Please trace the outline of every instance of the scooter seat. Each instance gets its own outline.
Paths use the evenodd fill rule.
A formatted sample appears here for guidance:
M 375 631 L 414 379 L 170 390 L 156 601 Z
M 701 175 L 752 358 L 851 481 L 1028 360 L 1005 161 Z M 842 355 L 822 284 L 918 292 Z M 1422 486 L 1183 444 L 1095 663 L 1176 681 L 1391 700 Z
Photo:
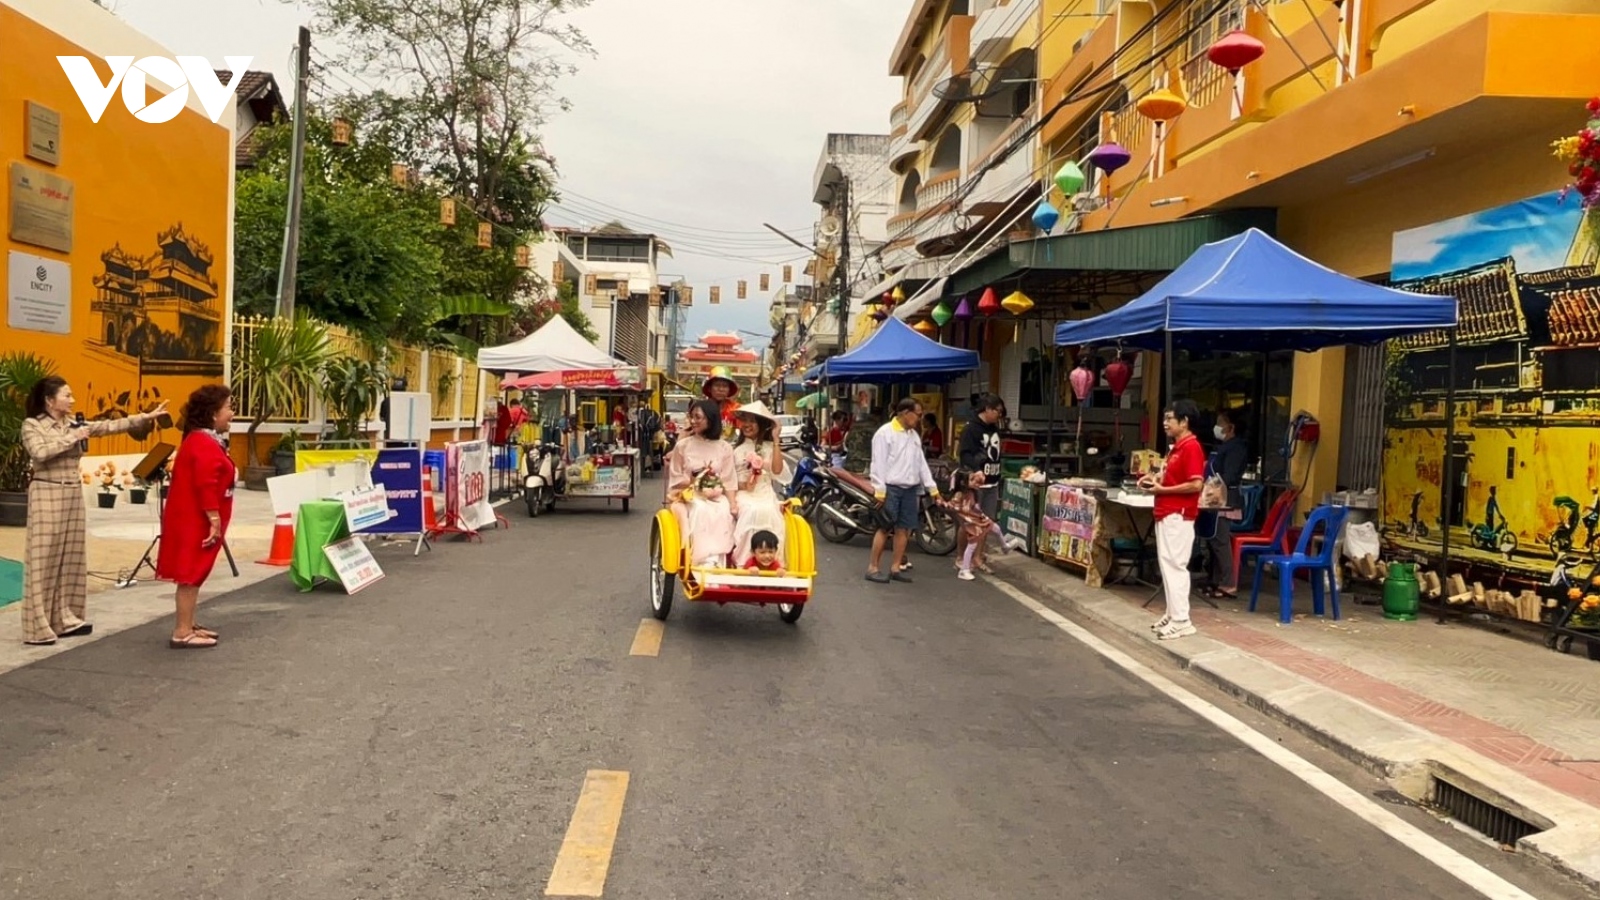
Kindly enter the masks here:
M 855 487 L 870 496 L 875 494 L 875 488 L 870 480 L 842 468 L 830 467 L 829 471 L 841 481 Z

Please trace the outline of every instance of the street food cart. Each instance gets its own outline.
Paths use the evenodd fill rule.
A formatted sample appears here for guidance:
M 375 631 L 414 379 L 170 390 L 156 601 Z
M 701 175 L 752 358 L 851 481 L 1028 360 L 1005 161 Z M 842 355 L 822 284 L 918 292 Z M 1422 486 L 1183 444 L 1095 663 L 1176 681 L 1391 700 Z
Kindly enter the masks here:
M 536 394 L 541 425 L 538 440 L 524 445 L 520 463 L 524 494 L 530 518 L 553 509 L 559 499 L 598 499 L 619 503 L 623 512 L 628 512 L 640 474 L 640 449 L 628 445 L 626 433 L 618 433 L 599 412 L 602 407 L 595 402 L 639 395 L 649 390 L 642 371 L 636 367 L 565 370 L 503 380 L 501 388 Z

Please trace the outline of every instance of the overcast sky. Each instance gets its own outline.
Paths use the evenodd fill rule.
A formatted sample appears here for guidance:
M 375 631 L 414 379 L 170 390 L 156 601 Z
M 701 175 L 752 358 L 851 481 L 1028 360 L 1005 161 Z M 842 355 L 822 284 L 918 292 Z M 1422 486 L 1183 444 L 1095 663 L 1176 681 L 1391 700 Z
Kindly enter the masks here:
M 810 181 L 827 132 L 887 133 L 889 110 L 899 97 L 898 81 L 887 76 L 887 61 L 911 0 L 596 0 L 570 17 L 594 43 L 595 57 L 575 59 L 581 70 L 561 86 L 573 109 L 554 118 L 544 129 L 545 145 L 557 160 L 563 204 L 548 216 L 552 224 L 600 224 L 610 217 L 664 236 L 676 249 L 676 259 L 664 260 L 663 275 L 683 275 L 697 288 L 688 331 L 693 337 L 708 329 L 768 332 L 765 298 L 757 298 L 757 274 L 768 271 L 776 288 L 780 261 L 806 255 L 761 227 L 766 221 L 808 241 L 815 216 Z M 204 55 L 220 68 L 225 55 L 254 55 L 252 68 L 272 70 L 288 93 L 296 28 L 311 19 L 304 8 L 271 0 L 116 0 L 116 14 L 178 55 Z M 734 284 L 740 277 L 749 280 L 751 300 L 735 301 Z M 709 284 L 721 284 L 723 303 L 715 308 L 707 303 Z M 313 42 L 331 58 L 337 50 L 314 35 Z

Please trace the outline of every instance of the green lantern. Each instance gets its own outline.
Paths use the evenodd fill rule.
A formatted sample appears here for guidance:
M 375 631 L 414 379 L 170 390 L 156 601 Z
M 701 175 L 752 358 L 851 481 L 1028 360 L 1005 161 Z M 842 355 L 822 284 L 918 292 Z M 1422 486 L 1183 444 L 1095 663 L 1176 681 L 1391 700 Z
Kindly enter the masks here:
M 1054 182 L 1063 195 L 1070 197 L 1078 192 L 1086 180 L 1085 174 L 1075 162 L 1069 159 L 1057 172 L 1054 177 Z
M 940 302 L 930 314 L 930 318 L 939 326 L 942 327 L 948 323 L 953 316 L 953 311 L 945 300 L 941 300 Z

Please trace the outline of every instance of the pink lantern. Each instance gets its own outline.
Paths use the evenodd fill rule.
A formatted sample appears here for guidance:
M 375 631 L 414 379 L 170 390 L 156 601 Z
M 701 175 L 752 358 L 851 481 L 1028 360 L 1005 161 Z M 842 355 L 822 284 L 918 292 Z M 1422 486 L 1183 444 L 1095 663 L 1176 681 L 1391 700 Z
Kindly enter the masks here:
M 1097 379 L 1092 371 L 1088 366 L 1086 362 L 1080 361 L 1077 367 L 1072 370 L 1069 377 L 1073 391 L 1079 403 L 1086 405 L 1094 385 Z

